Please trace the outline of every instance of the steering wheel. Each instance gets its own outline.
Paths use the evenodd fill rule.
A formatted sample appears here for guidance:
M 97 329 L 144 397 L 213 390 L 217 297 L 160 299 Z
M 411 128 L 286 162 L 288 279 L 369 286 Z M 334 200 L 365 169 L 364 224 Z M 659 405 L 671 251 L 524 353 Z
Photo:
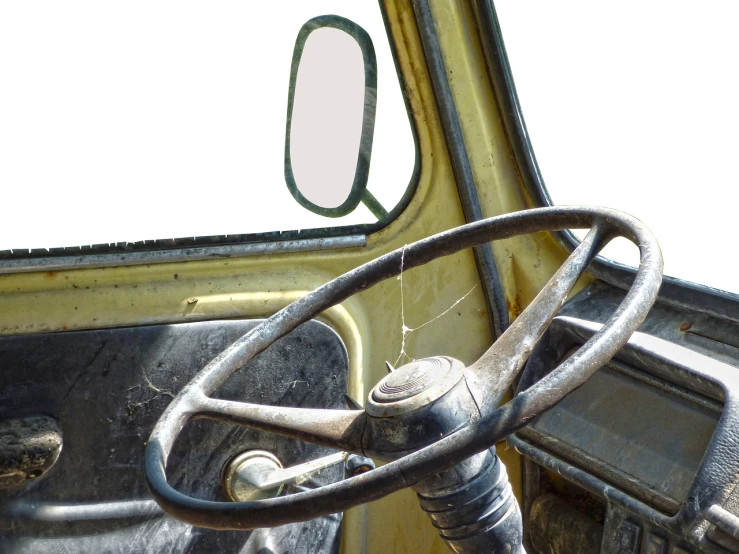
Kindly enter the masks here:
M 180 391 L 157 422 L 145 448 L 145 470 L 148 486 L 156 502 L 173 517 L 199 527 L 245 530 L 307 520 L 348 509 L 421 482 L 431 476 L 449 470 L 473 456 L 487 450 L 554 405 L 580 385 L 617 353 L 645 318 L 657 296 L 662 277 L 662 255 L 654 236 L 639 220 L 615 210 L 589 207 L 549 207 L 516 212 L 467 224 L 410 244 L 350 271 L 297 300 L 251 330 L 216 357 Z M 591 228 L 588 234 L 532 302 L 477 362 L 467 368 L 459 361 L 443 356 L 412 362 L 388 374 L 370 393 L 365 410 L 320 410 L 248 404 L 212 398 L 212 394 L 237 370 L 281 337 L 328 308 L 381 281 L 440 257 L 487 242 L 523 234 L 572 228 Z M 193 417 L 204 417 L 241 424 L 349 452 L 390 460 L 386 465 L 330 485 L 277 498 L 247 502 L 215 502 L 192 498 L 177 491 L 167 483 L 166 464 L 173 444 L 186 423 Z M 593 337 L 548 375 L 500 407 L 499 402 L 583 271 L 601 248 L 615 236 L 627 237 L 640 248 L 640 264 L 632 285 L 620 306 Z

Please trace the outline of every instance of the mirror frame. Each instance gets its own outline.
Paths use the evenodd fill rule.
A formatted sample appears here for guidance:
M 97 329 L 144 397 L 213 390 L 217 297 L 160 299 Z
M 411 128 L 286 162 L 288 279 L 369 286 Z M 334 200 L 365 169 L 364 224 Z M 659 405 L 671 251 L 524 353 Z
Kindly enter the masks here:
M 366 188 L 368 179 L 375 121 L 377 96 L 377 66 L 374 46 L 369 35 L 362 27 L 350 20 L 336 15 L 322 15 L 314 18 L 305 23 L 298 33 L 292 59 L 289 88 L 284 160 L 285 178 L 288 189 L 297 202 L 307 209 L 322 216 L 335 218 L 344 216 L 352 212 L 362 201 L 379 220 L 386 215 L 386 211 Z M 319 206 L 308 200 L 300 191 L 294 178 L 290 153 L 291 128 L 295 89 L 298 71 L 304 47 L 309 36 L 313 31 L 327 27 L 337 29 L 345 32 L 354 38 L 360 47 L 363 56 L 365 77 L 364 114 L 357 162 L 354 179 L 350 193 L 344 202 L 339 206 L 330 208 Z

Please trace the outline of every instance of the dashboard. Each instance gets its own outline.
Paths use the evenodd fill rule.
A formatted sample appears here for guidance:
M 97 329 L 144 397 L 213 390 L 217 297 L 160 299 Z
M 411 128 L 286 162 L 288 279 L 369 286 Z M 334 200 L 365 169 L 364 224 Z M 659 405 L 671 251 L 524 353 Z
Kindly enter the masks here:
M 739 364 L 733 357 L 739 350 L 721 340 L 727 324 L 711 328 L 710 317 L 687 313 L 674 307 L 657 305 L 641 329 L 612 361 L 561 402 L 510 438 L 512 444 L 524 457 L 524 526 L 530 530 L 529 550 L 543 554 L 599 552 L 610 554 L 666 554 L 739 552 L 739 493 L 733 493 L 739 478 Z M 523 391 L 550 372 L 588 340 L 617 305 L 622 293 L 598 282 L 567 303 L 535 349 L 519 381 L 518 390 Z M 561 546 L 573 529 L 587 529 L 588 540 L 574 538 L 569 546 Z

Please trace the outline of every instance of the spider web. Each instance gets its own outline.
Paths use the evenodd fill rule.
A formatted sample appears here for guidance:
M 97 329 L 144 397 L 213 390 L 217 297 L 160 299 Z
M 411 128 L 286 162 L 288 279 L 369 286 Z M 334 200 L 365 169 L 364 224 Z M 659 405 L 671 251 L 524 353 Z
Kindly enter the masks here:
M 468 292 L 457 300 L 445 310 L 438 315 L 420 325 L 412 328 L 406 325 L 404 305 L 403 275 L 404 269 L 404 260 L 406 245 L 404 245 L 401 254 L 400 273 L 397 278 L 400 282 L 401 318 L 401 345 L 399 354 L 393 365 L 396 366 L 406 357 L 408 362 L 417 360 L 409 355 L 406 349 L 408 336 L 443 317 L 464 300 L 479 286 L 479 283 L 474 285 Z

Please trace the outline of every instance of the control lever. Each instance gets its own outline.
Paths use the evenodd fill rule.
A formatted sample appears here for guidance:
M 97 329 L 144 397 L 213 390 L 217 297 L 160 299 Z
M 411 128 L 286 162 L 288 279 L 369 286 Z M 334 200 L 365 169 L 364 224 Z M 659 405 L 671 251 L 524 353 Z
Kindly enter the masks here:
M 225 468 L 223 474 L 223 485 L 228 495 L 233 501 L 242 502 L 265 499 L 278 496 L 287 484 L 302 484 L 321 471 L 343 462 L 347 459 L 348 453 L 340 452 L 288 468 L 284 468 L 278 458 L 269 452 L 257 450 L 245 452 L 235 457 Z

